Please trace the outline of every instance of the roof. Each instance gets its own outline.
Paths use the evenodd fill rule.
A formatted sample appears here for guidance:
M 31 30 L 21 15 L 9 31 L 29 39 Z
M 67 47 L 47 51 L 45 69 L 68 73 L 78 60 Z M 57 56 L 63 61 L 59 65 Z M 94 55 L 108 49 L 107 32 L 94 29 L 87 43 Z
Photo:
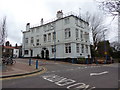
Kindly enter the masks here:
M 6 46 L 4 46 L 4 48 L 11 49 L 16 49 L 14 47 Z
M 41 27 L 50 23 L 55 22 L 62 19 L 72 16 L 88 24 L 89 24 L 89 23 L 82 19 L 76 14 L 74 12 L 70 12 L 68 13 L 63 15 L 63 18 L 58 18 L 60 19 L 56 18 L 55 18 L 51 20 L 46 22 L 42 25 L 38 25 L 30 27 L 30 29 L 37 28 L 37 27 Z M 31 30 L 27 31 L 23 31 L 23 33 L 29 32 Z
M 0 46 L 1 47 L 3 47 L 7 49 L 17 49 L 19 48 L 8 46 Z

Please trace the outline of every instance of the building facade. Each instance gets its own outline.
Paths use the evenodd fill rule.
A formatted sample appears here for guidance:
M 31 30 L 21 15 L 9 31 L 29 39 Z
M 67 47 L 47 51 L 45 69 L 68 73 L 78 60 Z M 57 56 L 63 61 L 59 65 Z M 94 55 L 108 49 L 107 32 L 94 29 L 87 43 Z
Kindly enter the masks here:
M 72 12 L 65 15 L 64 16 L 62 11 L 58 11 L 56 17 L 56 19 L 47 23 L 44 23 L 43 19 L 41 19 L 41 23 L 39 26 L 31 27 L 30 28 L 30 23 L 27 23 L 26 27 L 26 31 L 23 32 L 23 40 L 22 53 L 23 57 L 35 57 L 39 56 L 41 58 L 58 59 L 72 58 L 85 57 L 91 56 L 90 49 L 89 33 L 88 22 L 86 22 L 77 16 L 72 13 Z
M 8 40 L 5 44 L 6 45 L 2 45 L 0 46 L 1 50 L 1 57 L 13 57 L 17 58 L 22 56 L 22 53 L 21 48 L 23 47 L 19 46 L 15 46 L 13 47 Z

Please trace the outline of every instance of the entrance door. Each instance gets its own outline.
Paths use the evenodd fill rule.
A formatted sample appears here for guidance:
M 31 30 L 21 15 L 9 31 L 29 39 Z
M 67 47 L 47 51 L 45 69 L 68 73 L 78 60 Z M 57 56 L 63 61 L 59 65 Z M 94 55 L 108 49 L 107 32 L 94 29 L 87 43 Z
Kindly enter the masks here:
M 46 59 L 49 59 L 49 50 L 46 50 Z
M 44 59 L 44 51 L 42 49 L 41 54 L 41 58 Z

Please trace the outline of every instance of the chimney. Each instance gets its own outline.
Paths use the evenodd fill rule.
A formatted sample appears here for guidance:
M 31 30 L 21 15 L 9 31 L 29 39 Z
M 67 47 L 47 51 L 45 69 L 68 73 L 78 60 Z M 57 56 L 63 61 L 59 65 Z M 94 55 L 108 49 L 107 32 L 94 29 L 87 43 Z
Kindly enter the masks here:
M 26 31 L 29 31 L 30 27 L 30 23 L 27 23 L 26 26 Z
M 8 40 L 5 45 L 6 46 L 10 46 L 10 42 Z
M 43 18 L 41 18 L 41 25 L 43 25 Z
M 58 19 L 63 18 L 63 14 L 62 9 L 61 11 L 57 11 L 57 15 L 56 15 Z

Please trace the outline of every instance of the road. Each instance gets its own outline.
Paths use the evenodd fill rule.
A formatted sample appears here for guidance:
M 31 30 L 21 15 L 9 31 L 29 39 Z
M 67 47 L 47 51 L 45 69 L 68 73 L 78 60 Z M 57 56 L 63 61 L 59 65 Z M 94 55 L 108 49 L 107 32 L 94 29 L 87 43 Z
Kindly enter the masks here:
M 78 90 L 91 90 L 95 88 L 118 88 L 118 86 L 120 86 L 120 82 L 118 85 L 118 81 L 119 83 L 120 81 L 120 78 L 118 78 L 118 64 L 116 63 L 108 65 L 82 65 L 66 63 L 54 61 L 46 61 L 42 60 L 38 62 L 40 63 L 39 64 L 44 67 L 48 69 L 47 70 L 45 73 L 36 75 L 31 77 L 19 78 L 20 79 L 3 80 L 2 83 L 3 88 L 67 88 L 69 89 L 78 88 Z M 21 60 L 22 62 L 27 63 L 27 61 L 25 60 Z M 80 89 L 81 88 L 83 89 Z

